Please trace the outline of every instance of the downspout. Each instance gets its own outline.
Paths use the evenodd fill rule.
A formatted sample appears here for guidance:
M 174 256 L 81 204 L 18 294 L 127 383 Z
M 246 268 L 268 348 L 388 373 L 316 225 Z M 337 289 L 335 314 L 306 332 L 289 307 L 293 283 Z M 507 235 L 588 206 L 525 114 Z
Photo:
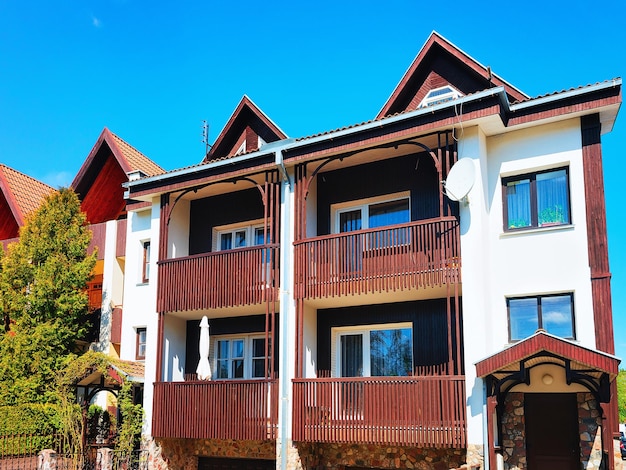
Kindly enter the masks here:
M 288 174 L 284 165 L 283 156 L 282 150 L 280 149 L 276 151 L 275 156 L 275 163 L 277 166 L 279 170 L 282 175 L 284 181 L 288 184 L 289 188 L 291 188 L 291 182 Z
M 289 424 L 290 386 L 293 373 L 289 368 L 289 352 L 291 348 L 287 345 L 291 330 L 291 316 L 287 313 L 290 309 L 290 291 L 289 287 L 293 281 L 289 267 L 288 259 L 292 245 L 291 227 L 292 223 L 291 212 L 291 182 L 283 162 L 282 150 L 277 150 L 275 162 L 282 175 L 284 184 L 281 185 L 281 220 L 280 247 L 280 310 L 279 323 L 280 333 L 284 340 L 280 342 L 279 351 L 279 357 L 280 411 L 279 415 L 280 425 L 280 469 L 284 470 L 288 469 L 289 437 Z

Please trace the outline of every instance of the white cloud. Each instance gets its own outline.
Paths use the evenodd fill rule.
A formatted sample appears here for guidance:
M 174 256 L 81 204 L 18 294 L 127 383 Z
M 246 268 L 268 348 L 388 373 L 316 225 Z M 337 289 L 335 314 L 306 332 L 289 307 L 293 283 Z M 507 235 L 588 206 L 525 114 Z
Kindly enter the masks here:
M 101 20 L 94 16 L 92 16 L 92 23 L 94 27 L 99 28 L 102 26 Z
M 556 311 L 550 311 L 548 312 L 544 312 L 543 315 L 544 323 L 556 324 L 560 325 L 565 324 L 571 322 L 571 315 L 567 313 Z

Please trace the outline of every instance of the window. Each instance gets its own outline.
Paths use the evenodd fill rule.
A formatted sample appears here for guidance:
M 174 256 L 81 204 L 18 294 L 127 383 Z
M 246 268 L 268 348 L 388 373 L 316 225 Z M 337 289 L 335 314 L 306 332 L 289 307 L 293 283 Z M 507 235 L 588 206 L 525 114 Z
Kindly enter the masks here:
M 334 233 L 340 233 L 371 228 L 375 228 L 405 223 L 410 221 L 410 215 L 409 194 L 406 192 L 365 200 L 355 201 L 333 205 L 332 209 L 334 221 Z
M 458 91 L 450 86 L 446 86 L 438 88 L 429 91 L 428 93 L 420 103 L 419 107 L 425 107 L 432 106 L 458 98 L 463 95 Z
M 413 355 L 412 328 L 410 324 L 374 325 L 334 329 L 336 361 L 335 368 L 336 374 L 342 377 L 395 376 L 406 376 L 411 374 L 413 369 Z
M 243 337 L 223 338 L 216 339 L 216 348 L 217 378 L 223 379 L 265 378 L 265 363 L 267 355 L 267 351 L 265 347 L 265 337 L 253 336 L 241 336 Z
M 509 338 L 511 342 L 521 340 L 532 335 L 539 329 L 543 329 L 556 336 L 571 339 L 575 339 L 573 299 L 573 293 L 564 294 L 511 298 L 507 299 L 507 304 L 509 320 Z
M 143 241 L 142 244 L 142 272 L 141 283 L 148 283 L 150 275 L 150 241 Z
M 503 178 L 504 220 L 504 227 L 505 231 L 565 224 L 570 224 L 570 213 L 568 171 L 567 167 L 558 169 L 511 177 Z
M 146 328 L 136 328 L 136 360 L 144 360 L 146 355 Z
M 245 223 L 215 228 L 214 247 L 214 251 L 221 251 L 260 245 L 270 243 L 269 228 L 265 230 L 262 223 L 247 222 Z

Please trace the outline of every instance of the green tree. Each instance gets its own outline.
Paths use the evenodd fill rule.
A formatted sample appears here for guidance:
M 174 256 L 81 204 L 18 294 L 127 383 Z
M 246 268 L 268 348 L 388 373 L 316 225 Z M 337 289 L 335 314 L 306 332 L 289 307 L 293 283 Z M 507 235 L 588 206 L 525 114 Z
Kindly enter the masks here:
M 19 242 L 9 246 L 8 252 L 0 258 L 0 307 L 4 318 L 10 321 L 8 332 L 3 327 L 0 332 L 0 406 L 21 403 L 49 403 L 58 400 L 55 385 L 57 375 L 73 358 L 77 340 L 82 339 L 89 325 L 84 321 L 88 307 L 86 287 L 95 264 L 95 255 L 86 255 L 91 235 L 85 224 L 85 217 L 80 208 L 80 203 L 75 193 L 68 189 L 62 189 L 47 198 L 40 208 L 29 218 L 21 229 Z
M 618 402 L 619 420 L 620 423 L 626 423 L 626 370 L 619 370 L 619 373 L 617 379 Z

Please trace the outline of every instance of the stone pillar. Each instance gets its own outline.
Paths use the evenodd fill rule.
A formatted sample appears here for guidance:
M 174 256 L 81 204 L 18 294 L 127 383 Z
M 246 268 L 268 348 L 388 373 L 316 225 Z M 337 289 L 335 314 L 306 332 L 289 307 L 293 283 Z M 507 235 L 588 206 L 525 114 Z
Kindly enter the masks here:
M 57 470 L 57 454 L 54 450 L 48 449 L 44 449 L 38 454 L 37 465 L 37 470 Z
M 113 450 L 109 448 L 101 448 L 97 450 L 96 470 L 112 470 L 113 466 Z

